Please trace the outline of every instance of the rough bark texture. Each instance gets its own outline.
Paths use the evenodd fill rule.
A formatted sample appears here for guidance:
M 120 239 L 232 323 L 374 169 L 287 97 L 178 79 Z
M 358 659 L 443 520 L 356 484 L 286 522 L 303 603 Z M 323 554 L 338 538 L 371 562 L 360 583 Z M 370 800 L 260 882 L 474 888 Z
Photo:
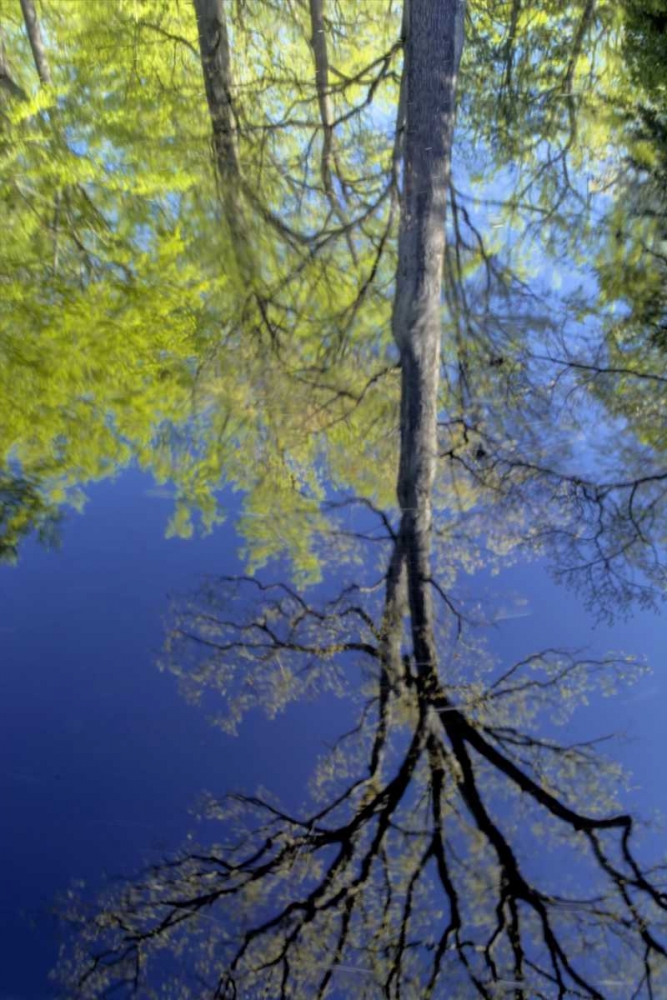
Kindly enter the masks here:
M 405 552 L 414 655 L 419 672 L 433 671 L 436 660 L 434 644 L 432 599 L 430 594 L 432 497 L 437 451 L 437 419 L 441 324 L 441 299 L 447 193 L 455 115 L 456 81 L 463 41 L 463 3 L 458 0 L 410 0 L 405 48 L 406 112 L 403 165 L 403 193 L 392 332 L 400 353 L 402 372 L 401 420 L 401 446 L 397 493 L 402 512 L 401 531 Z

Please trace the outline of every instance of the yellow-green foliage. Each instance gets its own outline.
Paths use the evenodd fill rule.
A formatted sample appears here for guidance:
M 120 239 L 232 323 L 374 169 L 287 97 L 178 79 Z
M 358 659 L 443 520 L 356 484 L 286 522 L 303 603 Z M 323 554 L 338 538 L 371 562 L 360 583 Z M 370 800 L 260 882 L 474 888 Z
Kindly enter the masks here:
M 337 151 L 347 171 L 374 174 L 358 194 L 379 201 L 354 237 L 357 268 L 352 269 L 348 242 L 334 233 L 319 246 L 309 240 L 326 226 L 328 203 L 316 190 L 295 195 L 295 182 L 311 180 L 301 152 L 317 124 L 317 101 L 312 85 L 312 55 L 303 25 L 259 7 L 232 25 L 242 168 L 251 195 L 246 218 L 256 271 L 253 277 L 270 321 L 279 331 L 280 349 L 270 342 L 259 307 L 235 266 L 233 239 L 218 200 L 193 8 L 165 0 L 80 5 L 58 0 L 40 9 L 54 86 L 40 89 L 16 0 L 5 0 L 6 48 L 26 100 L 3 96 L 0 189 L 4 223 L 0 268 L 0 397 L 0 467 L 17 466 L 23 478 L 35 482 L 45 504 L 61 505 L 81 496 L 80 488 L 135 461 L 159 482 L 173 482 L 178 502 L 168 532 L 188 536 L 195 512 L 209 528 L 222 516 L 214 492 L 227 482 L 247 493 L 245 533 L 255 563 L 291 547 L 299 570 L 316 572 L 307 532 L 298 525 L 305 498 L 319 496 L 322 477 L 351 492 L 367 492 L 379 463 L 388 462 L 382 499 L 392 496 L 394 443 L 383 430 L 385 412 L 394 413 L 397 379 L 382 377 L 367 391 L 368 380 L 389 366 L 389 295 L 383 290 L 360 294 L 377 262 L 376 243 L 390 223 L 387 177 L 393 138 L 362 128 L 364 109 L 354 113 Z M 396 18 L 378 26 L 364 11 L 348 3 L 348 38 L 335 42 L 336 79 L 360 78 L 334 101 L 335 114 L 363 104 L 373 72 L 363 70 L 395 42 Z M 389 75 L 375 107 L 389 109 L 395 101 L 396 78 Z M 298 234 L 293 240 L 265 219 L 273 213 Z M 393 266 L 382 261 L 378 274 L 387 285 Z M 337 358 L 332 374 L 322 375 L 329 354 Z M 271 128 L 283 118 L 306 124 Z

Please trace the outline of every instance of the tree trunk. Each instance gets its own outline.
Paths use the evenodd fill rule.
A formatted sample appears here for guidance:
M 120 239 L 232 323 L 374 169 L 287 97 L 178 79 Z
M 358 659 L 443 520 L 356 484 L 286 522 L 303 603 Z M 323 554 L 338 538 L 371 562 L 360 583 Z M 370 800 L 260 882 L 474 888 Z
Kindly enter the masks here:
M 232 103 L 233 83 L 231 64 L 231 55 L 223 0 L 194 0 L 205 89 L 212 126 L 215 158 L 220 179 L 225 188 L 236 188 L 235 180 L 240 176 L 237 141 L 237 127 Z
M 225 13 L 225 0 L 194 0 L 204 83 L 212 129 L 214 155 L 224 216 L 231 236 L 232 250 L 240 283 L 249 293 L 248 301 L 255 303 L 260 318 L 259 325 L 265 326 L 274 345 L 276 341 L 276 334 L 268 316 L 266 304 L 259 290 L 257 262 L 254 257 L 243 196 L 244 185 L 238 150 L 238 129 L 233 104 L 234 85 L 231 53 Z
M 33 0 L 20 0 L 25 27 L 29 40 L 37 73 L 42 87 L 50 86 L 52 82 L 50 67 L 44 44 L 39 21 Z M 52 269 L 54 274 L 58 274 L 59 264 L 59 237 L 62 191 L 56 190 L 54 197 L 54 206 L 51 227 L 53 235 L 53 260 Z M 56 113 L 55 107 L 50 113 L 50 117 L 53 124 Z
M 52 81 L 49 64 L 46 54 L 38 18 L 33 0 L 20 0 L 24 21 L 40 83 L 44 86 L 49 86 Z
M 332 163 L 336 168 L 340 179 L 334 144 L 333 111 L 329 87 L 329 62 L 324 13 L 324 0 L 309 0 L 311 28 L 311 45 L 314 57 L 316 86 L 322 131 L 322 146 L 320 164 L 320 171 L 324 190 L 332 210 L 346 232 L 346 239 L 353 261 L 357 265 L 357 257 L 349 227 L 349 222 L 334 187 L 332 172 Z
M 409 0 L 403 71 L 406 83 L 406 123 L 404 140 L 402 205 L 392 329 L 400 354 L 402 373 L 401 408 L 401 443 L 397 493 L 402 513 L 400 530 L 405 551 L 414 656 L 419 674 L 431 675 L 436 665 L 431 589 L 428 582 L 431 576 L 432 493 L 437 457 L 437 423 L 441 325 L 441 300 L 447 194 L 454 124 L 457 74 L 462 49 L 464 6 L 462 0 Z
M 324 21 L 323 0 L 310 0 L 309 4 L 311 25 L 311 45 L 314 57 L 316 86 L 323 135 L 322 139 L 321 170 L 323 184 L 328 196 L 331 200 L 335 199 L 332 189 L 331 168 L 333 137 L 331 100 L 329 94 L 329 65 L 327 44 Z

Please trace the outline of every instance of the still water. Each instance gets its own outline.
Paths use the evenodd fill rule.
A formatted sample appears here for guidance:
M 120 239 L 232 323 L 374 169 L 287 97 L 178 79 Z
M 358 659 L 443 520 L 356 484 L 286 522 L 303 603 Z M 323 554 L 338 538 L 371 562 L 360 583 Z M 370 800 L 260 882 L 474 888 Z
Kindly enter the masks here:
M 149 0 L 91 4 L 3 0 L 0 45 L 0 579 L 2 858 L 0 1000 L 120 996 L 180 998 L 667 998 L 667 900 L 664 870 L 664 615 L 667 478 L 665 421 L 667 166 L 663 29 L 640 3 L 496 4 L 434 0 L 294 3 Z

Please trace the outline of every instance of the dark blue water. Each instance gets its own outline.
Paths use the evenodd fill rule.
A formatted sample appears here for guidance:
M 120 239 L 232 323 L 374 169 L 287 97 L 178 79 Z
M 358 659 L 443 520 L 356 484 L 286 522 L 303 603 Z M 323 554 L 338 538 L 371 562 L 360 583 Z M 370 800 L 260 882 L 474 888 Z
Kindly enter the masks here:
M 117 479 L 91 487 L 84 514 L 67 517 L 61 551 L 48 551 L 29 540 L 17 566 L 0 568 L 2 671 L 0 675 L 1 839 L 2 873 L 0 997 L 4 1000 L 38 1000 L 52 994 L 47 976 L 56 959 L 60 930 L 53 912 L 56 898 L 83 881 L 91 895 L 107 879 L 134 872 L 140 864 L 176 849 L 197 825 L 191 813 L 201 790 L 221 794 L 233 789 L 271 788 L 286 803 L 301 804 L 316 755 L 338 734 L 347 714 L 343 703 L 331 698 L 297 705 L 270 722 L 253 712 L 234 738 L 209 724 L 205 707 L 186 704 L 173 677 L 156 669 L 170 596 L 187 593 L 206 574 L 242 572 L 233 515 L 240 501 L 237 495 L 222 496 L 232 516 L 210 536 L 185 541 L 163 537 L 171 501 L 154 496 L 147 476 L 126 470 Z M 469 593 L 495 593 L 510 611 L 490 633 L 491 648 L 504 662 L 549 646 L 588 647 L 594 654 L 621 649 L 645 656 L 655 672 L 614 699 L 595 697 L 568 725 L 569 740 L 622 731 L 627 737 L 608 750 L 633 773 L 633 791 L 623 799 L 645 817 L 666 809 L 664 704 L 667 625 L 650 612 L 611 627 L 595 624 L 572 595 L 553 584 L 539 564 L 510 569 L 499 578 L 474 578 L 466 584 Z M 515 605 L 512 595 L 528 595 L 525 605 Z M 661 836 L 657 830 L 650 837 L 659 848 Z

